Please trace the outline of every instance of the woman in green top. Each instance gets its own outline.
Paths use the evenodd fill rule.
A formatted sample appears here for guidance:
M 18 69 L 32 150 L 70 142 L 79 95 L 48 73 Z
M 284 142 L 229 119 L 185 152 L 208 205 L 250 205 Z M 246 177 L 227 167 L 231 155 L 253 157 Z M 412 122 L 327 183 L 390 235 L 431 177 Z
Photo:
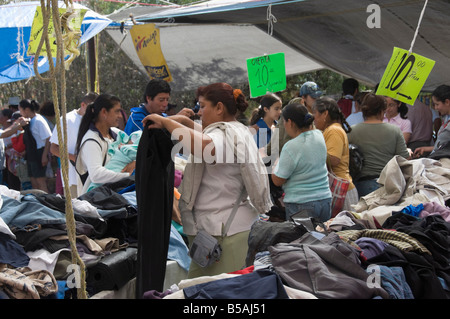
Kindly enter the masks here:
M 394 156 L 399 155 L 409 160 L 410 154 L 407 149 L 404 137 L 399 127 L 388 123 L 383 123 L 384 114 L 387 107 L 385 97 L 369 93 L 364 98 L 362 102 L 362 109 L 364 122 L 352 126 L 352 131 L 348 133 L 348 137 L 349 143 L 357 145 L 363 153 L 364 159 L 364 163 L 359 180 L 354 182 L 360 197 L 368 194 L 381 187 L 377 182 L 378 177 L 385 166 Z

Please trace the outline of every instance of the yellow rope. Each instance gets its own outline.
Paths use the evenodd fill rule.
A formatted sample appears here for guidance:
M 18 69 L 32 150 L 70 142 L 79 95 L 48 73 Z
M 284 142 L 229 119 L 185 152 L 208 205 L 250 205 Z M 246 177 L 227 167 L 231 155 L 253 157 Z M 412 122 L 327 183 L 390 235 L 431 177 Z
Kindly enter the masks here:
M 52 93 L 56 119 L 61 117 L 59 109 L 58 89 L 57 76 L 59 73 L 61 88 L 61 107 L 63 128 L 61 133 L 61 121 L 56 121 L 58 140 L 60 149 L 61 169 L 62 177 L 65 185 L 69 185 L 68 176 L 69 158 L 68 154 L 67 141 L 66 106 L 66 87 L 65 72 L 71 62 L 77 55 L 78 50 L 73 50 L 73 46 L 69 49 L 64 46 L 75 43 L 76 34 L 66 35 L 64 39 L 62 33 L 62 28 L 69 33 L 73 32 L 67 25 L 67 16 L 64 20 L 60 19 L 59 12 L 58 0 L 48 0 L 46 5 L 44 0 L 40 0 L 42 9 L 43 19 L 43 33 L 35 55 L 34 64 L 35 73 L 38 78 L 43 81 L 52 83 Z M 80 286 L 77 293 L 79 299 L 87 299 L 85 275 L 85 266 L 83 261 L 79 255 L 76 246 L 76 231 L 72 200 L 69 187 L 64 187 L 64 193 L 66 200 L 65 208 L 66 212 L 66 226 L 72 254 L 72 264 L 80 266 Z M 50 76 L 47 78 L 42 77 L 38 72 L 37 63 L 44 41 L 46 46 L 47 56 L 49 62 Z M 53 61 L 48 32 L 50 16 L 52 16 L 54 32 L 56 36 L 57 51 L 56 64 L 53 66 Z M 74 54 L 72 59 L 63 67 L 60 65 L 64 65 L 65 49 Z M 72 8 L 73 4 L 72 0 L 65 0 L 66 8 Z

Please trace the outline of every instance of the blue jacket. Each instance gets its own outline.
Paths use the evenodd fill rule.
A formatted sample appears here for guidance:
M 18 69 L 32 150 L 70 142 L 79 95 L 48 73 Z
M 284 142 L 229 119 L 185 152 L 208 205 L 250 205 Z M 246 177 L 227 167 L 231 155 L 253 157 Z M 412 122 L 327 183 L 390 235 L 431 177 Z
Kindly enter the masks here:
M 139 130 L 143 130 L 143 126 L 142 121 L 149 113 L 146 109 L 143 103 L 138 106 L 131 109 L 131 113 L 128 120 L 124 130 L 125 133 L 129 135 L 135 131 Z
M 146 116 L 150 114 L 146 109 L 144 104 L 141 104 L 137 107 L 131 108 L 130 113 L 131 111 L 131 113 L 128 120 L 126 125 L 124 131 L 127 135 L 131 135 L 131 133 L 132 133 L 139 130 L 143 131 L 143 126 L 142 121 Z M 167 116 L 165 113 L 162 114 L 164 117 Z

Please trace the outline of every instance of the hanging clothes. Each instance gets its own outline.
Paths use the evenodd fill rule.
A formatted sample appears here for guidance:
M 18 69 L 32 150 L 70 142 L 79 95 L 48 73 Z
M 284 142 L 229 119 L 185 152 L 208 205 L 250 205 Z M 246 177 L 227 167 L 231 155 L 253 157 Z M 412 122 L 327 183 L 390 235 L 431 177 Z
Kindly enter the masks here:
M 150 290 L 163 291 L 171 228 L 174 190 L 174 164 L 171 154 L 173 144 L 170 134 L 164 130 L 144 128 L 138 147 L 136 159 L 136 196 L 138 211 L 138 243 L 136 289 L 136 299 L 142 299 L 145 292 Z

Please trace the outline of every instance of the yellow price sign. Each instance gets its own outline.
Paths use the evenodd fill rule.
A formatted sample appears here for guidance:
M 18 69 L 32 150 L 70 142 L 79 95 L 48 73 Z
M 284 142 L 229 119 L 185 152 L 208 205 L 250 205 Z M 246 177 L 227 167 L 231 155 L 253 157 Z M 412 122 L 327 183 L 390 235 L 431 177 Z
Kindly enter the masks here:
M 378 95 L 382 95 L 391 97 L 395 99 L 406 103 L 412 105 L 417 98 L 426 80 L 434 66 L 435 61 L 400 48 L 394 47 L 393 53 L 391 58 L 380 82 L 376 94 Z
M 37 6 L 32 24 L 30 38 L 28 45 L 28 49 L 27 54 L 31 56 L 36 54 L 39 43 L 42 37 L 44 21 L 43 20 L 42 10 L 40 6 Z M 73 30 L 79 31 L 81 28 L 82 22 L 87 11 L 86 9 L 75 9 L 69 17 L 67 21 L 70 28 Z M 50 14 L 48 29 L 49 39 L 52 55 L 55 58 L 57 49 L 56 40 L 52 16 Z M 40 56 L 47 56 L 46 46 L 44 42 L 40 52 Z M 59 13 L 60 17 L 68 10 L 65 8 L 59 8 Z M 67 51 L 64 53 L 68 54 L 71 53 Z

